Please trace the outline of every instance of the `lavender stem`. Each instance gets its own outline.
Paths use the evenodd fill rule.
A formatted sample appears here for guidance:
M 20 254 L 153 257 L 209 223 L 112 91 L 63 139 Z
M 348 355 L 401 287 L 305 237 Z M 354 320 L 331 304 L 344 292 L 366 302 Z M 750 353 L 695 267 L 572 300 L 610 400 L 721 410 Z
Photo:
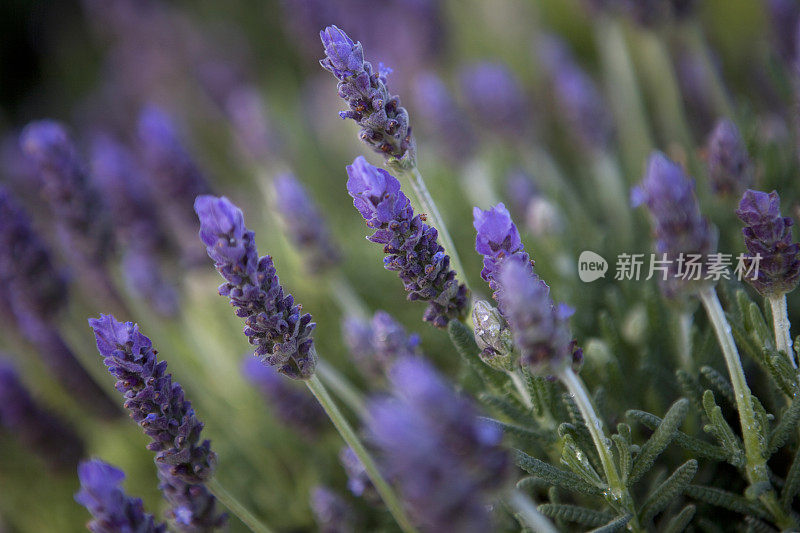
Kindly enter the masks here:
M 221 485 L 215 476 L 206 482 L 206 486 L 215 497 L 224 505 L 245 525 L 254 533 L 272 533 L 272 530 L 258 519 L 234 496 Z
M 556 533 L 558 531 L 548 519 L 538 511 L 534 502 L 526 495 L 518 490 L 514 489 L 508 493 L 507 502 L 515 509 L 518 515 L 532 531 L 539 533 Z
M 771 295 L 768 299 L 770 303 L 773 319 L 776 349 L 785 353 L 794 369 L 798 367 L 794 356 L 790 331 L 790 323 L 788 317 L 786 298 L 785 292 L 781 294 Z

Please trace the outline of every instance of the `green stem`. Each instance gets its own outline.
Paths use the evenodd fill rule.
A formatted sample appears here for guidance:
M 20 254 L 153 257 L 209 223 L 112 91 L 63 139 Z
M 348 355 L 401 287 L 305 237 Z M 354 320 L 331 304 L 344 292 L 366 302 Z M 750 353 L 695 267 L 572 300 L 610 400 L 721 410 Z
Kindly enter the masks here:
M 773 320 L 776 347 L 778 351 L 783 351 L 786 355 L 793 367 L 797 368 L 793 350 L 790 332 L 790 323 L 788 317 L 786 298 L 785 294 L 778 295 L 769 297 Z
M 605 211 L 605 215 L 609 224 L 613 227 L 614 238 L 623 248 L 631 242 L 631 229 L 633 225 L 631 211 L 624 181 L 617 163 L 607 152 L 598 150 L 591 154 L 590 161 L 598 198 Z
M 317 363 L 317 371 L 320 377 L 351 410 L 360 417 L 365 417 L 367 413 L 363 399 L 360 393 L 336 368 L 329 364 L 325 360 L 319 359 Z
M 690 373 L 693 369 L 694 365 L 691 352 L 691 330 L 693 319 L 693 313 L 685 311 L 679 311 L 677 315 L 678 341 L 678 355 L 684 369 Z
M 336 302 L 342 309 L 346 313 L 355 316 L 359 318 L 366 319 L 370 314 L 366 306 L 345 276 L 340 272 L 336 272 L 329 281 L 328 285 Z
M 463 267 L 456 248 L 445 223 L 434 200 L 433 199 L 417 166 L 415 165 L 410 168 L 401 170 L 409 180 L 419 203 L 426 213 L 430 218 L 431 225 L 437 229 L 443 247 L 451 260 L 451 265 L 463 282 L 469 287 L 469 283 L 466 276 L 466 271 Z
M 517 371 L 509 371 L 507 373 L 518 392 L 524 404 L 530 409 L 534 406 L 529 392 L 521 377 Z
M 538 511 L 533 501 L 526 495 L 516 489 L 509 492 L 507 499 L 509 505 L 515 509 L 519 518 L 523 521 L 528 528 L 537 533 L 557 533 L 558 531 L 548 519 Z
M 722 350 L 734 390 L 745 449 L 747 477 L 751 485 L 770 485 L 769 473 L 762 447 L 763 436 L 759 432 L 759 425 L 756 419 L 752 395 L 746 380 L 741 361 L 730 327 L 713 286 L 708 286 L 700 291 L 699 295 L 715 331 Z M 758 497 L 771 514 L 776 524 L 783 528 L 791 528 L 796 524 L 786 513 L 777 500 L 774 491 L 770 489 Z M 766 432 L 766 427 L 760 429 Z
M 317 399 L 346 443 L 350 446 L 363 465 L 368 476 L 377 490 L 395 520 L 402 530 L 407 533 L 416 533 L 416 529 L 406 515 L 401 503 L 390 486 L 379 471 L 377 466 L 346 419 L 331 398 L 321 381 L 314 375 L 305 383 Z
M 245 525 L 254 533 L 272 533 L 271 529 L 258 519 L 242 504 L 229 492 L 222 486 L 216 478 L 212 478 L 205 484 L 211 493 L 241 521 Z

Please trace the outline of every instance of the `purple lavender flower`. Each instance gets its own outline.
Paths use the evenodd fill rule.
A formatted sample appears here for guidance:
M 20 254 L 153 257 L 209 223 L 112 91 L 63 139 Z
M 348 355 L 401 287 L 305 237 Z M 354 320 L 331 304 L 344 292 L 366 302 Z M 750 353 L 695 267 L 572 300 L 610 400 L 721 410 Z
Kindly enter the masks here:
M 710 136 L 708 143 L 708 166 L 710 183 L 713 191 L 718 194 L 726 195 L 731 194 L 739 194 L 753 185 L 753 175 L 747 150 L 736 125 L 730 120 L 724 119 L 719 121 Z
M 316 520 L 320 533 L 349 533 L 355 531 L 353 511 L 349 504 L 338 494 L 329 488 L 322 486 L 317 486 L 311 491 L 310 500 L 310 504 Z
M 482 62 L 468 66 L 461 71 L 460 80 L 462 91 L 472 111 L 481 125 L 489 128 L 499 135 L 515 138 L 525 133 L 528 129 L 529 116 L 524 93 L 518 81 L 508 67 L 500 63 Z
M 364 60 L 363 50 L 360 42 L 356 43 L 342 30 L 335 26 L 329 26 L 319 33 L 325 50 L 326 57 L 320 61 L 321 66 L 330 72 L 339 80 L 338 87 L 339 96 L 348 103 L 350 110 L 340 112 L 340 117 L 354 119 L 362 128 L 360 135 L 362 140 L 373 147 L 376 151 L 394 159 L 406 161 L 413 166 L 415 157 L 415 146 L 407 111 L 400 104 L 399 97 L 390 94 L 386 85 L 386 77 L 391 70 L 381 67 L 375 72 L 370 62 Z
M 506 198 L 508 199 L 511 211 L 517 219 L 524 219 L 527 214 L 530 202 L 539 195 L 538 188 L 533 178 L 526 172 L 519 168 L 515 168 L 508 173 L 506 180 Z
M 343 336 L 352 356 L 358 367 L 367 376 L 376 378 L 384 375 L 396 360 L 403 357 L 421 355 L 419 346 L 420 340 L 419 336 L 415 334 L 408 334 L 403 327 L 384 311 L 377 311 L 369 322 L 356 317 L 347 317 L 343 324 Z
M 772 34 L 775 48 L 782 58 L 789 64 L 793 64 L 797 51 L 797 31 L 800 20 L 800 6 L 795 0 L 768 0 L 767 3 L 770 21 L 772 26 Z
M 747 263 L 754 262 L 754 257 L 759 255 L 757 277 L 746 276 L 747 281 L 760 293 L 765 296 L 777 296 L 794 290 L 800 278 L 800 245 L 792 240 L 792 230 L 793 220 L 788 217 L 782 217 L 780 211 L 780 199 L 776 191 L 768 193 L 748 189 L 743 195 L 736 214 L 747 225 L 743 230 L 744 240 L 749 256 Z
M 398 271 L 410 300 L 421 300 L 430 302 L 422 318 L 440 328 L 446 327 L 450 320 L 463 317 L 467 310 L 468 292 L 465 285 L 456 279 L 456 274 L 450 267 L 450 259 L 437 240 L 438 233 L 436 229 L 425 224 L 419 215 L 415 216 L 409 201 L 400 189 L 400 182 L 384 170 L 368 164 L 363 157 L 358 157 L 347 169 L 349 178 L 347 184 L 348 191 L 354 200 L 354 205 L 367 222 L 367 226 L 376 230 L 367 240 L 384 245 L 385 258 L 384 267 L 388 270 Z
M 224 110 L 235 130 L 237 139 L 244 151 L 257 161 L 265 161 L 272 155 L 280 151 L 280 141 L 270 122 L 265 103 L 263 98 L 256 87 L 244 85 L 231 90 L 224 103 Z
M 511 328 L 514 340 L 520 352 L 520 363 L 529 367 L 533 373 L 541 375 L 556 375 L 565 367 L 573 363 L 577 351 L 569 330 L 567 319 L 572 314 L 572 310 L 563 304 L 555 305 L 550 296 L 548 286 L 531 272 L 527 263 L 518 259 L 513 259 L 502 263 L 498 276 L 503 314 Z
M 371 400 L 367 424 L 371 441 L 377 449 L 379 465 L 387 477 L 393 480 L 412 517 L 422 531 L 441 531 L 480 532 L 491 530 L 486 504 L 493 493 L 503 487 L 509 472 L 509 458 L 501 444 L 502 434 L 499 429 L 479 419 L 472 404 L 452 391 L 429 364 L 418 358 L 403 358 L 395 364 L 390 374 L 393 396 Z
M 120 486 L 125 477 L 124 472 L 100 460 L 94 459 L 80 463 L 77 474 L 81 484 L 81 490 L 75 494 L 75 500 L 89 511 L 94 518 L 86 526 L 93 533 L 116 533 L 120 532 L 139 533 L 166 533 L 166 524 L 156 524 L 152 515 L 145 513 L 142 500 L 128 496 Z
M 166 512 L 166 516 L 178 531 L 187 533 L 210 532 L 220 530 L 224 530 L 227 522 L 227 513 L 220 513 L 217 508 L 217 500 L 205 485 L 201 484 L 187 483 L 182 477 L 173 475 L 171 465 L 161 462 L 157 467 L 157 473 L 160 481 L 159 488 L 167 501 L 170 505 L 170 509 Z
M 414 104 L 419 112 L 419 116 L 423 117 L 432 137 L 439 142 L 444 154 L 450 161 L 463 163 L 474 151 L 477 139 L 469 121 L 454 99 L 451 92 L 440 78 L 432 73 L 427 73 L 416 79 L 414 90 Z
M 47 410 L 36 402 L 21 381 L 17 373 L 10 364 L 0 359 L 0 426 L 5 427 L 27 447 L 39 454 L 52 468 L 66 471 L 74 469 L 84 452 L 84 446 L 80 437 L 56 415 Z
M 295 383 L 289 382 L 273 368 L 264 364 L 252 357 L 248 357 L 242 367 L 243 374 L 261 393 L 266 399 L 271 410 L 278 419 L 287 426 L 296 430 L 301 434 L 309 438 L 317 436 L 324 432 L 328 427 L 329 422 L 327 416 L 313 396 L 303 388 L 297 388 Z
M 70 137 L 63 125 L 51 120 L 43 120 L 29 123 L 24 129 L 20 138 L 22 149 L 35 164 L 43 182 L 43 193 L 57 219 L 60 240 L 73 258 L 81 265 L 100 266 L 109 258 L 113 249 L 109 220 L 98 195 L 88 178 L 86 170 Z
M 353 495 L 362 498 L 371 503 L 376 504 L 382 500 L 369 477 L 363 464 L 353 450 L 349 446 L 345 446 L 340 450 L 339 459 L 348 477 L 347 487 Z
M 668 261 L 666 279 L 660 277 L 661 288 L 666 297 L 673 298 L 697 285 L 691 276 L 683 276 L 681 270 L 681 254 L 686 258 L 699 255 L 704 258 L 716 249 L 716 232 L 706 218 L 702 216 L 694 191 L 694 182 L 687 177 L 681 167 L 671 161 L 662 152 L 654 152 L 650 157 L 646 174 L 641 184 L 631 190 L 631 202 L 634 207 L 642 204 L 646 204 L 652 216 L 656 243 L 656 253 L 661 256 L 665 254 Z M 703 278 L 706 272 L 702 271 L 699 277 Z
M 605 150 L 609 142 L 612 131 L 612 121 L 606 103 L 594 82 L 585 71 L 580 68 L 565 43 L 551 34 L 541 39 L 538 48 L 540 60 L 552 82 L 554 99 L 573 137 L 578 140 L 584 149 L 597 150 Z
M 143 109 L 140 115 L 138 125 L 138 135 L 147 171 L 156 199 L 160 204 L 160 210 L 175 233 L 179 243 L 184 249 L 184 255 L 191 264 L 199 263 L 202 256 L 201 248 L 195 245 L 194 235 L 197 231 L 197 224 L 192 209 L 194 199 L 199 195 L 211 193 L 211 188 L 195 162 L 182 143 L 176 127 L 171 118 L 162 110 L 152 105 Z
M 481 278 L 488 282 L 496 300 L 499 298 L 499 284 L 497 278 L 501 264 L 510 257 L 518 258 L 520 262 L 530 265 L 529 271 L 533 273 L 531 259 L 525 251 L 517 228 L 511 219 L 510 214 L 503 203 L 499 203 L 498 205 L 488 210 L 484 211 L 477 207 L 473 209 L 474 220 L 473 225 L 476 230 L 476 251 L 484 256 Z
M 290 238 L 300 251 L 307 255 L 305 265 L 311 273 L 320 273 L 336 265 L 340 260 L 340 251 L 333 241 L 324 219 L 306 190 L 295 177 L 290 174 L 284 174 L 275 178 L 276 206 Z
M 219 272 L 226 281 L 219 288 L 220 295 L 229 297 L 230 302 L 236 309 L 237 317 L 246 318 L 244 332 L 251 344 L 257 346 L 255 354 L 282 373 L 294 379 L 308 379 L 315 372 L 316 356 L 311 335 L 315 326 L 310 315 L 301 311 L 301 306 L 295 304 L 292 296 L 284 293 L 269 254 L 259 258 L 254 239 L 254 233 L 246 228 L 241 210 L 224 197 L 201 196 L 196 199 L 195 208 L 201 224 L 200 237 Z

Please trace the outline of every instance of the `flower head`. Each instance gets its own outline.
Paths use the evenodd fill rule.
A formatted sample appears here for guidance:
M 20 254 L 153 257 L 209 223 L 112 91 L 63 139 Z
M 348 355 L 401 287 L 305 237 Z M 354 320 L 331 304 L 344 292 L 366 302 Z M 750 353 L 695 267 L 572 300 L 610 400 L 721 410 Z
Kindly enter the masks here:
M 505 260 L 511 257 L 518 258 L 521 262 L 531 265 L 531 261 L 522 244 L 519 232 L 504 204 L 501 203 L 490 209 L 484 211 L 477 207 L 473 208 L 473 225 L 476 231 L 476 251 L 484 256 L 483 266 L 481 277 L 488 282 L 494 293 L 494 298 L 498 299 L 499 284 L 497 278 L 500 266 Z M 532 265 L 529 270 L 532 272 Z
M 166 513 L 167 517 L 177 530 L 186 533 L 208 532 L 224 530 L 227 522 L 227 514 L 219 512 L 216 498 L 205 485 L 201 484 L 190 483 L 178 476 L 173 475 L 169 464 L 158 464 L 157 474 L 160 482 L 159 488 L 167 501 L 170 505 L 170 509 Z
M 449 160 L 456 162 L 464 162 L 467 155 L 473 152 L 477 139 L 468 118 L 455 101 L 452 93 L 441 79 L 432 73 L 426 73 L 416 79 L 414 89 L 414 103 L 434 140 L 438 141 Z
M 513 138 L 525 133 L 528 128 L 528 112 L 524 94 L 518 81 L 508 67 L 500 63 L 482 62 L 468 66 L 461 72 L 460 79 L 462 91 L 472 111 L 479 121 L 481 126 L 485 126 L 499 134 Z
M 312 489 L 310 496 L 310 504 L 321 533 L 345 533 L 354 531 L 354 520 L 353 511 L 349 504 L 338 494 L 327 487 L 322 486 L 318 486 Z
M 246 228 L 242 211 L 225 197 L 201 196 L 196 199 L 195 208 L 201 224 L 200 237 L 221 276 L 226 280 L 219 288 L 220 295 L 228 297 L 238 316 L 245 319 L 244 333 L 256 348 L 255 354 L 284 374 L 294 379 L 308 379 L 314 373 L 316 358 L 311 333 L 315 326 L 310 315 L 301 311 L 301 307 L 295 304 L 292 296 L 284 293 L 269 254 L 259 258 L 254 239 L 254 233 Z
M 792 230 L 793 220 L 788 217 L 782 217 L 780 211 L 780 199 L 777 192 L 766 193 L 761 191 L 747 190 L 743 195 L 736 213 L 746 226 L 743 230 L 745 245 L 749 254 L 747 263 L 755 262 L 755 256 L 760 256 L 757 265 L 757 276 L 746 276 L 747 281 L 760 293 L 765 296 L 779 295 L 794 290 L 800 279 L 800 245 L 792 240 Z
M 738 194 L 753 185 L 753 175 L 747 150 L 737 127 L 732 121 L 726 119 L 718 122 L 710 136 L 708 144 L 708 166 L 710 183 L 713 191 L 718 194 Z
M 358 157 L 347 169 L 349 178 L 347 184 L 348 192 L 354 200 L 354 205 L 370 227 L 376 230 L 367 240 L 384 245 L 385 258 L 384 267 L 389 270 L 398 271 L 410 300 L 421 300 L 430 302 L 423 318 L 439 328 L 446 327 L 450 320 L 465 315 L 467 304 L 467 288 L 455 278 L 456 274 L 450 267 L 450 259 L 437 239 L 438 233 L 436 229 L 424 223 L 420 217 L 415 215 L 408 199 L 400 189 L 400 182 L 387 172 L 371 165 L 362 157 Z
M 374 377 L 383 376 L 396 360 L 402 357 L 420 355 L 420 337 L 415 334 L 408 334 L 403 327 L 390 315 L 384 311 L 377 311 L 369 322 L 356 317 L 348 317 L 343 324 L 343 335 L 351 354 L 357 365 L 367 376 Z
M 326 56 L 320 62 L 321 66 L 332 73 L 339 80 L 338 87 L 339 96 L 347 102 L 350 109 L 339 113 L 341 117 L 353 119 L 362 127 L 360 138 L 378 152 L 395 159 L 413 163 L 415 155 L 415 147 L 408 114 L 405 108 L 400 105 L 399 97 L 390 94 L 386 84 L 386 78 L 390 69 L 380 68 L 376 72 L 369 61 L 365 61 L 361 43 L 354 42 L 344 31 L 335 26 L 329 26 L 320 32 L 320 36 Z
M 152 515 L 145 513 L 142 500 L 128 496 L 121 488 L 121 484 L 125 477 L 124 472 L 103 461 L 95 459 L 82 462 L 78 467 L 78 476 L 81 486 L 80 491 L 75 494 L 75 500 L 89 511 L 94 518 L 86 525 L 92 533 L 159 533 L 166 532 L 166 525 L 156 524 Z

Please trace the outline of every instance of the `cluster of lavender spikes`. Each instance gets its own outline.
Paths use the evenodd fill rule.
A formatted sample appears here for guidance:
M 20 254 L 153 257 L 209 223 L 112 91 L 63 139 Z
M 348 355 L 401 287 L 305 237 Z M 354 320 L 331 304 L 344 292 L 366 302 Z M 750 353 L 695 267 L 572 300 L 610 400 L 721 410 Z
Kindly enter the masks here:
M 759 256 L 757 276 L 747 276 L 747 281 L 763 296 L 777 296 L 794 290 L 800 279 L 800 245 L 793 241 L 791 228 L 794 221 L 788 217 L 782 217 L 780 211 L 780 199 L 777 192 L 766 193 L 761 191 L 747 190 L 742 197 L 736 213 L 746 226 L 743 231 L 745 245 L 749 254 L 747 263 L 752 262 L 755 256 Z
M 348 177 L 347 188 L 356 208 L 370 227 L 376 230 L 367 240 L 383 245 L 387 256 L 384 260 L 384 267 L 389 270 L 398 271 L 410 300 L 421 300 L 430 302 L 422 319 L 440 328 L 446 327 L 450 320 L 462 318 L 467 310 L 468 294 L 466 286 L 455 278 L 456 274 L 450 267 L 450 259 L 437 239 L 438 233 L 436 229 L 424 223 L 419 215 L 415 215 L 408 199 L 400 189 L 400 182 L 385 170 L 372 166 L 362 157 L 358 157 L 347 169 Z
M 200 237 L 221 276 L 226 280 L 219 288 L 220 295 L 228 297 L 238 316 L 246 319 L 244 332 L 251 344 L 256 346 L 255 354 L 283 374 L 294 379 L 308 379 L 313 375 L 316 364 L 316 355 L 311 334 L 315 326 L 310 315 L 302 312 L 301 306 L 295 304 L 292 295 L 284 293 L 269 254 L 259 258 L 254 239 L 254 233 L 246 228 L 242 211 L 225 197 L 201 196 L 196 199 L 195 208 L 201 224 Z
M 429 364 L 418 358 L 404 358 L 397 361 L 389 374 L 393 393 L 391 397 L 371 400 L 367 427 L 371 441 L 378 450 L 378 462 L 386 476 L 394 481 L 415 523 L 424 532 L 444 531 L 481 532 L 490 530 L 490 519 L 487 510 L 488 499 L 505 485 L 510 464 L 508 455 L 501 445 L 502 433 L 498 428 L 478 418 L 472 403 L 452 392 Z
M 421 355 L 419 345 L 421 340 L 417 334 L 408 334 L 402 326 L 391 315 L 384 311 L 377 311 L 369 321 L 353 316 L 348 317 L 344 320 L 342 329 L 344 339 L 357 366 L 365 375 L 373 378 L 383 376 L 396 360 L 404 357 Z
M 166 361 L 158 361 L 150 339 L 140 332 L 138 326 L 130 322 L 121 323 L 108 314 L 89 321 L 95 335 L 98 349 L 110 373 L 117 378 L 116 387 L 125 399 L 125 406 L 133 419 L 152 440 L 147 448 L 156 453 L 156 461 L 162 490 L 171 507 L 176 524 L 189 530 L 205 526 L 212 529 L 226 520 L 214 512 L 215 499 L 204 485 L 213 475 L 216 463 L 216 454 L 212 451 L 208 440 L 200 442 L 203 425 L 196 417 L 190 402 L 185 399 L 183 388 L 172 380 L 171 374 L 166 374 Z
M 145 513 L 142 500 L 128 496 L 120 486 L 125 477 L 124 472 L 105 462 L 96 459 L 82 462 L 78 468 L 78 476 L 81 486 L 80 491 L 75 494 L 75 500 L 89 511 L 93 518 L 86 526 L 93 533 L 116 533 L 120 532 L 141 533 L 163 533 L 167 531 L 165 524 L 156 524 L 152 515 Z
M 362 128 L 360 136 L 363 141 L 372 146 L 378 152 L 393 158 L 406 161 L 413 165 L 415 156 L 415 146 L 407 111 L 400 104 L 399 97 L 390 94 L 386 85 L 386 77 L 390 71 L 382 66 L 375 72 L 371 64 L 364 60 L 363 48 L 360 42 L 356 43 L 342 30 L 335 26 L 329 26 L 319 33 L 326 56 L 320 62 L 321 66 L 330 72 L 339 80 L 338 93 L 349 105 L 350 110 L 340 112 L 340 117 L 354 119 Z

